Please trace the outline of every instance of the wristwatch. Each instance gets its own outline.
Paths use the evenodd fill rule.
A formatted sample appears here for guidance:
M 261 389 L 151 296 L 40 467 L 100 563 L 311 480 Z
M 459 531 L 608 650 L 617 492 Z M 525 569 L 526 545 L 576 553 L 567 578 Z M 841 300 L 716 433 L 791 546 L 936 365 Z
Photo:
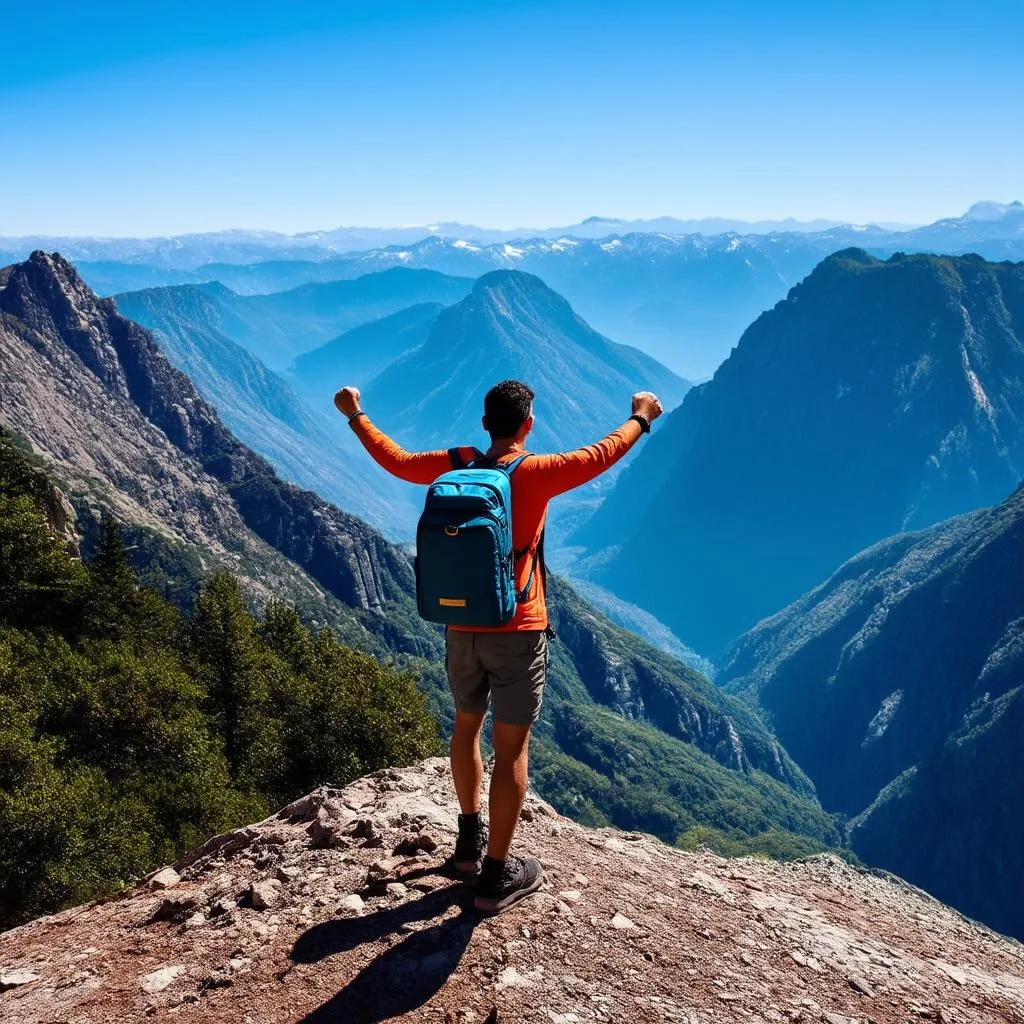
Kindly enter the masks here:
M 651 429 L 650 423 L 646 418 L 639 414 L 635 414 L 630 417 L 631 420 L 634 420 L 640 425 L 642 433 L 649 433 Z
M 367 415 L 364 410 L 359 410 L 351 415 L 348 419 L 347 422 L 351 425 L 358 417 Z

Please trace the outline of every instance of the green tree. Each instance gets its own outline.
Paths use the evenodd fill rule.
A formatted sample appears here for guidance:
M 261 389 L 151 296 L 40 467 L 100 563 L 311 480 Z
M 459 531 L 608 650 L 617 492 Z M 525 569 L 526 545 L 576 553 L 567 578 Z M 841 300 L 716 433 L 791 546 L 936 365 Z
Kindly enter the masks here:
M 221 739 L 233 781 L 243 792 L 278 791 L 283 787 L 284 768 L 280 741 L 280 722 L 272 716 L 271 693 L 283 689 L 287 668 L 259 638 L 255 621 L 246 609 L 236 580 L 227 573 L 211 577 L 200 593 L 185 633 L 187 654 L 198 677 L 204 685 L 214 728 Z
M 0 621 L 32 628 L 48 627 L 72 628 L 77 618 L 86 581 L 86 575 L 80 564 L 60 544 L 49 522 L 38 484 L 33 475 L 18 467 L 12 450 L 0 443 Z
M 125 544 L 123 528 L 113 516 L 104 515 L 96 548 L 88 564 L 88 584 L 84 599 L 83 620 L 84 633 L 92 636 L 128 640 L 137 648 L 165 645 L 173 640 L 179 624 L 179 615 L 176 609 L 151 588 L 140 588 Z

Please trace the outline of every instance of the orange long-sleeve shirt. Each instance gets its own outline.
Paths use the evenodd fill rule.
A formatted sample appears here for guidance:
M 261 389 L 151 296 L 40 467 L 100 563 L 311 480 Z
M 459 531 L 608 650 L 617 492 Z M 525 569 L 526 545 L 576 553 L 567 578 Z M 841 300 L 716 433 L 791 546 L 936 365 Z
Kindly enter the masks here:
M 589 482 L 620 460 L 643 434 L 639 422 L 631 419 L 596 443 L 565 453 L 531 456 L 522 462 L 511 477 L 513 546 L 515 550 L 529 552 L 516 563 L 517 590 L 525 587 L 544 525 L 549 501 L 554 497 Z M 351 421 L 352 428 L 374 460 L 392 475 L 410 483 L 427 485 L 454 467 L 448 450 L 412 453 L 406 451 L 374 425 L 365 413 Z M 512 620 L 500 627 L 449 627 L 474 632 L 544 630 L 548 624 L 543 574 L 538 569 L 528 599 L 519 604 Z M 502 455 L 498 461 L 505 464 L 526 450 L 518 447 Z M 473 458 L 475 449 L 468 447 L 459 449 L 466 462 Z

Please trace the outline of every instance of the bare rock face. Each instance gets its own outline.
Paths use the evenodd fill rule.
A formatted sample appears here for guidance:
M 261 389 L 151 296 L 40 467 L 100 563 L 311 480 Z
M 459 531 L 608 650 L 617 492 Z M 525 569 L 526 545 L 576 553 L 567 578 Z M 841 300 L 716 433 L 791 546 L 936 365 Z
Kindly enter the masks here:
M 113 301 L 96 297 L 62 256 L 40 252 L 6 270 L 0 281 L 0 374 L 3 384 L 0 423 L 20 432 L 50 463 L 68 495 L 85 506 L 108 508 L 121 519 L 200 545 L 243 576 L 246 564 L 260 567 L 249 573 L 253 588 L 268 598 L 289 589 L 310 590 L 313 581 L 348 606 L 380 617 L 394 601 L 404 601 L 414 582 L 408 556 L 359 519 L 279 478 L 267 461 L 234 438 L 188 377 L 170 364 L 148 331 L 118 314 Z M 420 639 L 391 636 L 392 645 L 419 654 L 431 653 Z M 289 580 L 274 579 L 275 552 L 306 570 L 279 569 Z
M 644 835 L 578 827 L 531 795 L 516 844 L 540 857 L 547 877 L 541 892 L 498 918 L 480 918 L 472 908 L 472 891 L 448 878 L 444 865 L 456 831 L 456 805 L 445 762 L 435 758 L 408 769 L 381 771 L 342 789 L 325 786 L 258 824 L 213 839 L 173 867 L 180 878 L 170 898 L 144 884 L 108 901 L 70 910 L 0 935 L 0 1020 L 14 1024 L 60 1020 L 103 1022 L 165 1018 L 196 1022 L 404 1020 L 459 1024 L 534 1021 L 808 1022 L 897 1024 L 917 1020 L 965 1024 L 1024 1020 L 1024 954 L 1020 946 L 963 918 L 895 877 L 858 870 L 831 856 L 790 864 L 683 853 Z M 308 832 L 311 824 L 328 821 L 335 841 L 325 846 Z

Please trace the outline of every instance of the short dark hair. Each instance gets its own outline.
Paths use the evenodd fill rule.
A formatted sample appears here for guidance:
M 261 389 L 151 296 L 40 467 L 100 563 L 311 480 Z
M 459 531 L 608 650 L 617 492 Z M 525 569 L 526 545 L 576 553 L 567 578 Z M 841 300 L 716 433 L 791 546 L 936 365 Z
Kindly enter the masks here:
M 484 402 L 484 413 L 488 432 L 493 440 L 509 438 L 515 435 L 530 414 L 534 393 L 530 387 L 521 381 L 509 379 L 498 383 L 487 392 Z

